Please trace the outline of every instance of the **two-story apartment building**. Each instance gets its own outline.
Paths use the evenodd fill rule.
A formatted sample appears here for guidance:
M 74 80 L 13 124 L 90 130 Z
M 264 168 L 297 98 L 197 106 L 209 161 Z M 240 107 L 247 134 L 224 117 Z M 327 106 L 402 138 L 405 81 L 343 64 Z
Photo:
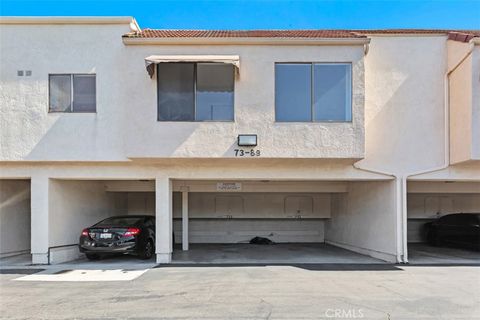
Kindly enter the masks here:
M 182 246 L 175 250 L 189 250 L 189 244 L 214 243 L 243 243 L 258 235 L 280 243 L 324 243 L 390 262 L 408 262 L 408 243 L 422 241 L 421 226 L 440 215 L 452 212 L 480 212 L 480 32 L 440 30 L 370 30 L 222 31 L 141 29 L 132 17 L 20 18 L 12 17 L 0 19 L 0 255 L 5 256 L 22 252 L 32 253 L 32 263 L 45 264 L 77 259 L 79 231 L 105 217 L 121 214 L 150 214 L 156 216 L 156 262 L 171 263 L 174 242 Z

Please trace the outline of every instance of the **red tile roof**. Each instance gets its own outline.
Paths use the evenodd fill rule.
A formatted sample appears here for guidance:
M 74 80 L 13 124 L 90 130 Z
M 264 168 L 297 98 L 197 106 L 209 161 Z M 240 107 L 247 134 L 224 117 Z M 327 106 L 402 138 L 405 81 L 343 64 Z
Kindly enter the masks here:
M 399 34 L 412 35 L 435 34 L 442 34 L 447 35 L 450 40 L 465 42 L 469 41 L 475 37 L 480 37 L 480 30 L 447 30 L 425 29 L 387 29 L 365 30 L 183 30 L 161 29 L 144 29 L 139 32 L 133 32 L 123 35 L 124 38 L 283 38 L 287 39 L 292 38 L 314 38 L 318 39 L 323 38 L 365 38 L 369 35 L 382 34 Z
M 170 30 L 148 29 L 144 29 L 140 32 L 127 34 L 123 37 L 134 38 L 366 38 L 365 35 L 355 33 L 355 32 L 344 30 Z

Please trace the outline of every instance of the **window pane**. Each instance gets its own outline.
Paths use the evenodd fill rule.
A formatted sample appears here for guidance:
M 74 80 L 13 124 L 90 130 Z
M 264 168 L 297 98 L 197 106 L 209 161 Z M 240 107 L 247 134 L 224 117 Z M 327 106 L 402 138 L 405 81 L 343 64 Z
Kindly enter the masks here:
M 311 64 L 275 64 L 275 103 L 276 121 L 282 122 L 293 121 L 311 121 Z
M 96 112 L 96 92 L 95 75 L 73 75 L 73 112 Z
M 351 110 L 351 66 L 348 64 L 314 64 L 314 121 L 351 121 L 352 117 Z
M 169 121 L 194 121 L 194 63 L 162 63 L 157 66 L 158 104 L 158 120 Z
M 234 116 L 234 70 L 232 65 L 208 63 L 199 63 L 197 66 L 196 103 L 196 120 L 233 120 Z
M 50 105 L 49 107 L 51 112 L 71 112 L 71 75 L 49 75 L 49 97 Z

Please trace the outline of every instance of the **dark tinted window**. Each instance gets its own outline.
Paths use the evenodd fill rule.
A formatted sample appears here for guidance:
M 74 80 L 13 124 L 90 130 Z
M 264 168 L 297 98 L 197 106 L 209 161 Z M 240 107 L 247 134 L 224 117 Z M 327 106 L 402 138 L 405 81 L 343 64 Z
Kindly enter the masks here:
M 229 120 L 233 120 L 234 116 L 233 112 L 234 94 L 234 70 L 232 65 L 209 63 L 197 63 L 196 102 L 196 121 Z
M 163 121 L 232 121 L 234 117 L 234 66 L 220 63 L 162 63 L 157 66 L 158 100 L 158 120 Z
M 169 121 L 194 121 L 194 63 L 163 63 L 158 65 L 157 75 L 158 95 L 158 120 Z
M 112 217 L 104 220 L 95 225 L 96 226 L 108 225 L 117 226 L 131 226 L 135 225 L 140 222 L 143 218 L 135 217 Z
M 96 112 L 96 80 L 95 75 L 73 75 L 73 112 Z

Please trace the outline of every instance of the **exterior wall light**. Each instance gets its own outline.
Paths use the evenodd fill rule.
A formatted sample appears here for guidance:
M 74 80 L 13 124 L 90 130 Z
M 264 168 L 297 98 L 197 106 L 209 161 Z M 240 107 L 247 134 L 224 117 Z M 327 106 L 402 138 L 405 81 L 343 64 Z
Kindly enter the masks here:
M 257 135 L 255 134 L 242 134 L 238 135 L 238 140 L 237 142 L 238 146 L 242 146 L 249 147 L 257 146 Z

